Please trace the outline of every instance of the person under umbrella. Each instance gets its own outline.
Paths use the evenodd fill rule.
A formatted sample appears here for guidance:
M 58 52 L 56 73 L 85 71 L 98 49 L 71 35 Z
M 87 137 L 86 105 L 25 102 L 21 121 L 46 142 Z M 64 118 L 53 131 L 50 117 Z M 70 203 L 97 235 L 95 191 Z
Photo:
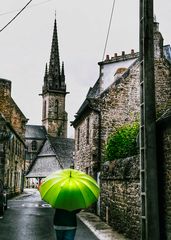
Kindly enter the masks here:
M 41 195 L 42 199 L 51 205 L 55 209 L 54 222 L 54 226 L 56 233 L 57 240 L 74 240 L 77 224 L 76 218 L 76 214 L 82 209 L 88 207 L 98 200 L 99 195 L 100 191 L 99 187 L 96 181 L 90 176 L 80 171 L 73 169 L 64 169 L 51 174 L 47 177 L 45 179 L 40 186 L 39 190 Z
M 57 240 L 74 240 L 76 232 L 77 226 L 77 221 L 76 214 L 80 212 L 82 210 L 80 209 L 75 210 L 71 211 L 68 211 L 64 209 L 60 209 L 56 208 L 54 217 L 54 221 L 53 222 L 56 235 Z

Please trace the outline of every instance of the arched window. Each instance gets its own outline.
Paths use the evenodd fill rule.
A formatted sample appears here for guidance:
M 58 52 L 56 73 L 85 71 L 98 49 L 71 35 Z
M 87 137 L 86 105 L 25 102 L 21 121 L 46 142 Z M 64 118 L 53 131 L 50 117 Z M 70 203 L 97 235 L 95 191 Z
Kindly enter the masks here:
M 79 147 L 80 143 L 80 126 L 77 131 L 77 150 L 79 150 L 79 149 L 80 145 Z
M 57 118 L 58 118 L 59 108 L 59 104 L 58 100 L 55 100 L 55 113 Z
M 46 118 L 46 101 L 44 101 L 43 114 L 43 118 Z
M 36 151 L 37 149 L 37 141 L 35 140 L 33 140 L 31 144 L 32 151 Z
M 89 145 L 89 141 L 90 131 L 90 120 L 88 116 L 87 121 L 86 134 L 86 141 L 87 145 Z

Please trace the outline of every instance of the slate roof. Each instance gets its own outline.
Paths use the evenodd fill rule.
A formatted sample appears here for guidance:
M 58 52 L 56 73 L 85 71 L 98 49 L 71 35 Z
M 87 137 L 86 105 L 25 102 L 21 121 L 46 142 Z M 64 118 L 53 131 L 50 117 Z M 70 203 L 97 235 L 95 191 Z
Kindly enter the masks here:
M 26 125 L 26 129 L 25 136 L 26 139 L 45 139 L 47 134 L 45 127 L 40 125 Z
M 68 138 L 57 138 L 49 136 L 48 139 L 49 137 L 50 142 L 52 147 L 55 152 L 56 155 L 59 162 L 62 166 L 64 168 L 69 168 L 73 161 L 73 153 L 75 149 L 74 146 L 74 139 Z
M 74 139 L 64 138 L 55 137 L 47 136 L 47 138 L 44 144 L 40 150 L 37 156 L 32 163 L 26 175 L 29 178 L 40 177 L 42 178 L 47 176 L 51 173 L 64 168 L 68 168 L 72 165 L 71 164 L 73 161 L 74 143 Z
M 47 157 L 49 158 L 45 157 L 41 156 L 43 157 L 38 157 L 34 165 L 31 170 L 26 176 L 28 178 L 33 178 L 38 177 L 43 178 L 47 176 L 51 173 L 61 169 L 57 160 L 55 156 Z

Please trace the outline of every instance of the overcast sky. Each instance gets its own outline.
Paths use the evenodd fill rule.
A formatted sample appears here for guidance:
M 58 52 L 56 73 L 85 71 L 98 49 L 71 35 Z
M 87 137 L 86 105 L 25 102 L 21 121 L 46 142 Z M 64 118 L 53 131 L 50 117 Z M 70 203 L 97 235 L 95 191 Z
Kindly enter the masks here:
M 65 63 L 65 70 L 67 89 L 70 93 L 66 98 L 66 110 L 69 114 L 68 119 L 68 127 L 70 121 L 74 120 L 74 116 L 85 98 L 88 90 L 94 84 L 98 77 L 99 71 L 98 62 L 102 60 L 103 53 L 112 6 L 113 0 L 34 0 L 6 29 L 0 32 L 0 78 L 5 78 L 12 81 L 12 97 L 24 114 L 29 120 L 28 124 L 41 125 L 42 105 L 41 92 L 46 62 L 49 62 L 55 14 L 57 20 L 60 61 Z M 113 56 L 115 52 L 119 54 L 123 51 L 128 53 L 133 49 L 138 52 L 139 46 L 138 34 L 139 32 L 139 0 L 116 0 L 112 23 L 107 47 L 106 54 Z M 164 39 L 164 44 L 171 44 L 171 32 L 170 28 L 171 16 L 171 0 L 154 0 L 156 18 L 160 25 L 160 30 Z M 0 28 L 2 29 L 29 0 L 4 0 L 0 5 Z M 70 126 L 68 137 L 74 137 L 73 130 Z

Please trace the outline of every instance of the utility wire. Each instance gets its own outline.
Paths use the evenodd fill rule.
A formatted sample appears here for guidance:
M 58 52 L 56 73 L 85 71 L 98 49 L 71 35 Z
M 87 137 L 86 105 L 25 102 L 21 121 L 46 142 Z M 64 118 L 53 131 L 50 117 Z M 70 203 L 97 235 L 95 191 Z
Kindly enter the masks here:
M 45 0 L 47 1 L 42 1 L 42 2 L 35 4 L 31 4 L 33 5 L 29 6 L 29 8 L 36 7 L 40 5 L 44 4 L 50 1 L 54 1 L 52 0 Z M 14 9 L 16 10 L 7 11 L 9 12 L 0 13 L 0 17 L 6 15 L 19 11 L 19 9 Z
M 1 32 L 10 24 L 16 19 L 18 15 L 20 15 L 23 10 L 33 1 L 31 0 L 17 13 L 2 29 L 0 29 L 0 33 Z
M 110 30 L 111 25 L 112 21 L 113 14 L 115 5 L 115 0 L 113 0 L 113 2 L 111 14 L 108 28 L 107 35 L 105 43 L 105 45 L 103 53 L 102 62 L 104 59 L 104 58 L 107 46 L 109 36 Z

